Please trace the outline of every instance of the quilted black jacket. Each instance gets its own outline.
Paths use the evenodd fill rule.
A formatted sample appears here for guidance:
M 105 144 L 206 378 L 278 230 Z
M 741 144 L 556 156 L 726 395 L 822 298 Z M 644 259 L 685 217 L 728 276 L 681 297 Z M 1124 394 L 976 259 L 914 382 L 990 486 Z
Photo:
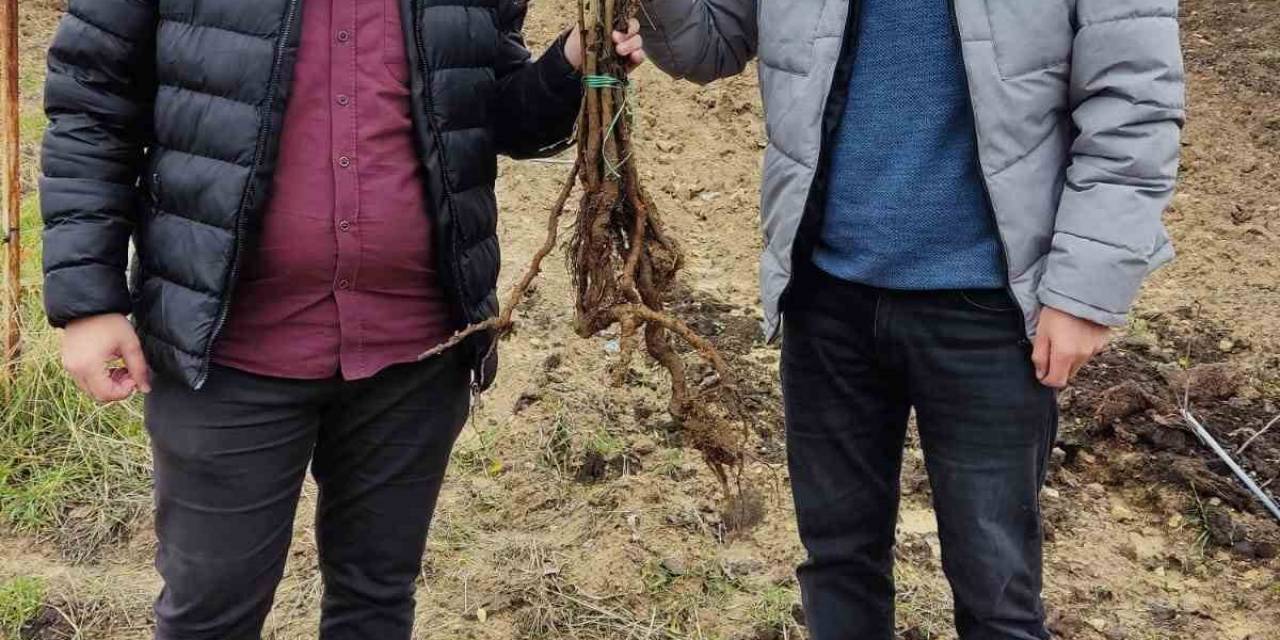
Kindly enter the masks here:
M 207 375 L 210 350 L 225 320 L 240 261 L 251 244 L 272 183 L 281 126 L 299 41 L 300 0 L 72 0 L 50 49 L 45 100 L 50 123 L 43 146 L 42 200 L 46 312 L 53 326 L 104 312 L 132 314 L 151 367 L 200 388 Z M 438 242 L 438 270 L 460 326 L 493 315 L 500 258 L 496 230 L 496 154 L 527 157 L 555 152 L 570 136 L 580 100 L 580 79 L 563 56 L 562 41 L 535 63 L 522 41 L 525 0 L 386 0 L 400 5 L 411 69 L 415 132 L 427 182 L 425 186 Z M 494 370 L 484 338 L 471 344 L 478 385 L 488 385 Z M 128 270 L 130 237 L 137 252 Z

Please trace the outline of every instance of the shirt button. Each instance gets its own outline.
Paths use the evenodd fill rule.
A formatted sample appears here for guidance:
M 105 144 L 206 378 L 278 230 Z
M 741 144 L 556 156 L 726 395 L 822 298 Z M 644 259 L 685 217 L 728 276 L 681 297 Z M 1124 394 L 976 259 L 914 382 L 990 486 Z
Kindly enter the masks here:
M 343 290 L 350 289 L 350 284 L 349 280 L 343 279 L 338 282 L 338 288 Z
M 339 166 L 343 168 L 347 168 L 351 166 L 352 162 L 351 157 L 343 156 L 338 159 Z
M 338 95 L 336 99 L 337 103 L 342 106 L 347 106 L 350 102 L 349 96 L 345 95 Z
M 344 220 L 339 223 L 340 230 L 345 231 L 349 231 L 353 225 L 348 221 Z
M 346 30 L 341 30 L 337 32 L 336 37 L 338 41 L 344 43 L 350 40 L 350 32 Z

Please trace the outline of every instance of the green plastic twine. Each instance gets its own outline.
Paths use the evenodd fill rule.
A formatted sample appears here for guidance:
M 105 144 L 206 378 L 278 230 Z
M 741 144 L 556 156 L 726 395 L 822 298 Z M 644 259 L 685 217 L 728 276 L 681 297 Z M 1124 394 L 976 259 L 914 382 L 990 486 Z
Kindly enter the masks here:
M 621 88 L 626 86 L 626 82 L 610 75 L 588 75 L 584 77 L 584 84 L 589 88 L 603 89 L 608 88 Z
M 584 77 L 584 83 L 586 87 L 596 89 L 630 89 L 629 84 L 625 81 L 610 75 L 599 74 L 601 75 L 588 75 Z M 618 109 L 613 120 L 608 126 L 607 133 L 611 133 L 625 112 L 630 115 L 632 105 L 630 93 L 628 90 L 624 96 L 622 108 Z M 606 171 L 611 177 L 616 178 L 620 177 L 620 167 L 628 161 L 629 157 L 623 157 L 616 166 L 606 157 L 604 161 L 606 166 Z

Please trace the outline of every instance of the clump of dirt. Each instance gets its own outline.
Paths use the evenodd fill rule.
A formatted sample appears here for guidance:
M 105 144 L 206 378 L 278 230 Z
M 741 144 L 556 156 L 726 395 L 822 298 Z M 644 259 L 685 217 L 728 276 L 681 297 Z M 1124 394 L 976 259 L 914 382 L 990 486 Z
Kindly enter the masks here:
M 1199 364 L 1186 369 L 1173 366 L 1162 367 L 1161 372 L 1169 389 L 1186 402 L 1227 400 L 1236 397 L 1245 381 L 1245 374 L 1238 367 L 1229 363 Z
M 598 450 L 592 449 L 585 452 L 575 474 L 575 481 L 586 484 L 594 484 L 642 470 L 642 466 L 638 458 L 630 452 L 623 452 L 610 456 Z
M 50 605 L 43 605 L 32 619 L 23 624 L 19 632 L 18 640 L 69 640 L 78 636 L 77 631 L 55 607 Z
M 1096 424 L 1109 426 L 1133 415 L 1154 407 L 1161 403 L 1161 399 L 1155 396 L 1136 382 L 1128 380 L 1100 392 L 1095 400 L 1096 408 L 1093 415 L 1093 419 Z
M 766 516 L 767 506 L 764 496 L 756 490 L 750 487 L 740 487 L 738 491 L 732 494 L 722 510 L 721 517 L 727 532 L 732 534 L 749 531 L 759 525 Z

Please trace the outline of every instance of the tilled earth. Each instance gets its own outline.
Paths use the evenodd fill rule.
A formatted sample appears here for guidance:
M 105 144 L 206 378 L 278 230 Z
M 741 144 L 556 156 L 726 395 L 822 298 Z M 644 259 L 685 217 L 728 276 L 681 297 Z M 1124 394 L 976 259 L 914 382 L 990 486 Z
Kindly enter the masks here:
M 764 134 L 756 81 L 751 74 L 702 88 L 639 71 L 634 96 L 641 175 L 690 261 L 671 302 L 675 312 L 719 345 L 739 377 L 751 416 L 751 461 L 744 475 L 758 498 L 749 517 L 722 513 L 716 482 L 668 415 L 662 371 L 638 358 L 623 388 L 607 384 L 616 339 L 580 341 L 571 330 L 572 290 L 566 272 L 553 257 L 519 313 L 517 334 L 501 348 L 505 367 L 496 389 L 481 399 L 457 451 L 433 530 L 420 593 L 417 637 L 482 640 L 671 638 L 753 640 L 804 638 L 793 566 L 803 558 L 791 514 L 777 380 L 778 350 L 761 340 L 754 268 L 760 247 L 757 196 Z M 1280 639 L 1280 530 L 1181 421 L 1183 404 L 1273 493 L 1280 485 L 1280 424 L 1259 435 L 1280 409 L 1280 1 L 1183 0 L 1184 32 L 1191 86 L 1181 188 L 1168 219 L 1181 259 L 1152 278 L 1131 326 L 1062 398 L 1063 426 L 1043 502 L 1048 527 L 1046 593 L 1053 629 L 1062 639 Z M 144 520 L 119 544 L 76 563 L 55 543 L 18 538 L 0 539 L 0 581 L 18 575 L 43 577 L 49 585 L 48 608 L 29 623 L 26 638 L 146 639 L 150 599 L 158 585 L 149 568 L 153 539 Z M 897 568 L 901 638 L 954 638 L 921 452 L 913 444 L 907 451 Z M 561 161 L 503 164 L 499 185 L 507 287 L 542 240 L 544 216 L 569 168 Z M 315 489 L 307 487 L 287 575 L 268 626 L 270 638 L 313 638 L 320 588 L 310 521 Z M 539 0 L 533 8 L 527 31 L 535 48 L 547 44 L 574 13 L 572 0 Z M 36 63 L 57 2 L 24 0 L 26 63 Z

